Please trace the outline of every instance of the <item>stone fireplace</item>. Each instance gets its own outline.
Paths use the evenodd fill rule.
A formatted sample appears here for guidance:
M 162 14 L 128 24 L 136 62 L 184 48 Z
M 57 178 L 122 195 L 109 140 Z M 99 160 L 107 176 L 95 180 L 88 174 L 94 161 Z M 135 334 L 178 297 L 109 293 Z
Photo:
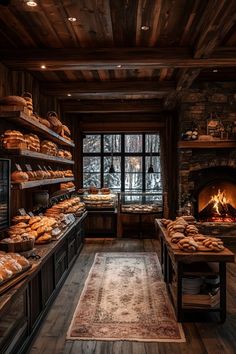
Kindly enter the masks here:
M 183 210 L 183 204 L 185 200 L 184 196 L 190 199 L 193 207 L 193 213 L 198 221 L 197 224 L 200 232 L 204 234 L 211 234 L 231 240 L 232 236 L 236 238 L 236 149 L 203 149 L 195 148 L 189 149 L 179 148 L 179 215 L 181 215 Z M 212 203 L 214 197 L 219 202 L 224 204 L 215 209 Z M 208 211 L 210 207 L 211 213 Z

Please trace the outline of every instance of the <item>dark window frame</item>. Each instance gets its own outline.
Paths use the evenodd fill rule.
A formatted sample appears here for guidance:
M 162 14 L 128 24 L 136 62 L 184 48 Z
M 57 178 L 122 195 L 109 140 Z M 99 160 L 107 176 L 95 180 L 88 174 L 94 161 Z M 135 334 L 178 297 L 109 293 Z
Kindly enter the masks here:
M 125 172 L 125 157 L 141 156 L 142 162 L 142 171 L 138 173 L 142 174 L 142 190 L 136 190 L 134 189 L 131 191 L 139 193 L 148 192 L 153 193 L 158 192 L 153 190 L 146 190 L 146 157 L 150 157 L 150 152 L 146 152 L 145 149 L 146 135 L 159 135 L 159 140 L 161 136 L 159 132 L 144 132 L 140 133 L 126 132 L 118 133 L 114 132 L 98 133 L 92 133 L 88 132 L 87 135 L 99 135 L 101 139 L 101 152 L 91 152 L 91 153 L 83 151 L 83 143 L 82 146 L 82 177 L 84 173 L 83 168 L 83 157 L 101 157 L 100 176 L 101 185 L 100 187 L 104 186 L 104 170 L 104 157 L 110 157 L 112 152 L 104 152 L 104 135 L 121 135 L 121 152 L 113 152 L 113 156 L 121 156 L 121 192 L 125 192 L 125 174 L 130 172 Z M 142 152 L 125 152 L 125 135 L 142 135 Z M 160 152 L 160 143 L 158 152 L 152 152 L 152 156 L 159 156 Z M 161 187 L 161 192 L 163 192 L 163 187 Z M 161 174 L 161 168 L 160 170 L 160 176 Z M 83 181 L 83 187 L 84 185 L 84 179 Z M 159 172 L 155 172 L 156 174 Z

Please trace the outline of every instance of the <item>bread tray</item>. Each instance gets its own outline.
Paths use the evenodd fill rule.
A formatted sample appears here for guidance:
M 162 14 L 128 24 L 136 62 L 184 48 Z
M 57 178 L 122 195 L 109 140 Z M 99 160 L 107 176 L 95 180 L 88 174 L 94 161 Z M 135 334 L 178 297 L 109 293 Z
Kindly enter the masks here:
M 0 282 L 0 295 L 1 295 L 9 289 L 15 285 L 20 281 L 25 278 L 28 274 L 27 272 L 32 266 L 32 264 L 30 264 L 24 267 L 23 267 L 21 271 L 13 274 L 10 278 L 3 280 L 5 281 Z

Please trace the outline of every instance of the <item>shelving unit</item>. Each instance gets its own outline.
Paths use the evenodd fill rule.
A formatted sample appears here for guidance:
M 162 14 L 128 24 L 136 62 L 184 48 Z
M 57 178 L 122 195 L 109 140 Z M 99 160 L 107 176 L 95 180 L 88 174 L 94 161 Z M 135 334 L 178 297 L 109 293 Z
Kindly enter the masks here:
M 17 156 L 28 157 L 33 159 L 37 159 L 47 161 L 55 162 L 65 164 L 69 164 L 73 165 L 74 163 L 74 161 L 59 157 L 45 154 L 39 152 L 35 152 L 30 150 L 12 149 L 7 149 L 9 150 L 4 150 L 4 152 L 11 156 Z
M 215 148 L 236 148 L 236 141 L 234 140 L 220 140 L 206 141 L 199 140 L 195 141 L 179 141 L 178 146 L 179 148 L 190 149 L 194 149 Z
M 33 119 L 29 114 L 27 107 L 7 106 L 0 106 L 0 117 L 6 122 L 12 123 L 17 126 L 23 127 L 29 131 L 38 134 L 43 139 L 48 139 L 51 141 L 55 142 L 60 146 L 72 148 L 76 145 L 73 142 L 61 136 L 38 121 Z M 59 164 L 70 165 L 74 165 L 74 161 L 60 157 L 44 154 L 40 152 L 37 152 L 24 149 L 8 149 L 1 152 L 5 157 L 6 153 L 16 164 L 18 158 L 22 158 L 23 163 L 29 163 L 35 161 L 36 163 L 40 161 L 45 162 L 50 162 L 53 164 L 57 164 L 52 168 L 57 169 Z M 26 203 L 27 197 L 25 193 L 21 195 L 20 191 L 32 188 L 50 185 L 55 185 L 60 183 L 74 181 L 74 177 L 66 177 L 64 178 L 56 178 L 36 180 L 18 183 L 12 182 L 11 184 L 12 190 L 14 190 L 16 194 L 16 199 L 15 197 L 12 204 L 13 206 L 13 215 L 21 206 L 19 204 L 19 200 L 24 200 Z M 74 188 L 69 190 L 57 191 L 52 187 L 50 190 L 52 194 L 63 195 L 71 192 L 75 190 Z M 33 207 L 32 203 L 30 207 Z
M 24 127 L 34 132 L 39 133 L 53 141 L 61 145 L 66 146 L 75 147 L 75 146 L 74 142 L 70 141 L 71 140 L 66 139 L 45 126 L 36 120 L 35 120 L 28 115 L 25 114 L 24 111 L 14 111 L 14 105 L 10 111 L 11 106 L 9 106 L 7 111 L 3 111 L 5 106 L 0 106 L 0 117 L 4 117 L 3 118 L 8 120 L 11 122 Z

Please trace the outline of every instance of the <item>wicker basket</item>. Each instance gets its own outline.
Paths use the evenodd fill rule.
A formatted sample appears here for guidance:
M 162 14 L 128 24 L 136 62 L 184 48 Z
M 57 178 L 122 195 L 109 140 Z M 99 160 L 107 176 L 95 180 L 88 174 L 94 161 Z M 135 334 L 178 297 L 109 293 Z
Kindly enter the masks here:
M 35 240 L 33 239 L 29 239 L 31 240 L 23 240 L 19 242 L 11 243 L 6 243 L 1 241 L 0 244 L 0 248 L 2 251 L 9 252 L 22 252 L 32 250 L 34 247 Z

